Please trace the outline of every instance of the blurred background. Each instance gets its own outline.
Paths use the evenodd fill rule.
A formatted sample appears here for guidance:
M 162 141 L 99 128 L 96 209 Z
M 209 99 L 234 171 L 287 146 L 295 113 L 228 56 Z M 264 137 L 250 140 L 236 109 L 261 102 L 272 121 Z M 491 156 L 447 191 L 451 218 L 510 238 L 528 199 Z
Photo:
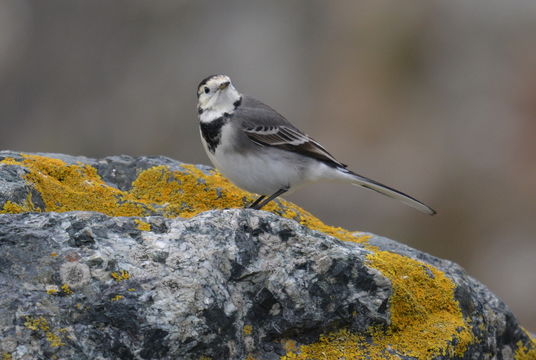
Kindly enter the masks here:
M 333 154 L 357 172 L 405 191 L 439 210 L 433 218 L 377 194 L 347 185 L 322 184 L 310 186 L 288 197 L 329 224 L 378 233 L 443 258 L 454 260 L 506 301 L 525 327 L 536 332 L 536 4 L 533 0 L 416 1 L 374 0 L 321 1 L 301 0 L 257 1 L 100 0 L 0 0 L 0 148 L 31 152 L 58 152 L 100 158 L 111 154 L 164 155 L 190 163 L 209 163 L 199 141 L 196 108 L 196 86 L 201 79 L 216 72 L 230 75 L 238 89 L 269 104 L 326 146 Z

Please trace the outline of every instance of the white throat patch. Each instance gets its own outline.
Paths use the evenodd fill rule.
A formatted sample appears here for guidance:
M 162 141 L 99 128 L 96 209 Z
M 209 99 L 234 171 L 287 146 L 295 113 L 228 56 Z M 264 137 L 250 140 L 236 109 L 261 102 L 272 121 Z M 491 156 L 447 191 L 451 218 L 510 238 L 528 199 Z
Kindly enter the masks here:
M 232 114 L 236 106 L 236 102 L 240 101 L 242 95 L 236 90 L 232 84 L 225 89 L 220 91 L 212 96 L 208 101 L 203 104 L 198 104 L 199 109 L 202 110 L 199 117 L 200 121 L 205 123 L 210 122 L 218 118 L 222 117 L 225 113 Z

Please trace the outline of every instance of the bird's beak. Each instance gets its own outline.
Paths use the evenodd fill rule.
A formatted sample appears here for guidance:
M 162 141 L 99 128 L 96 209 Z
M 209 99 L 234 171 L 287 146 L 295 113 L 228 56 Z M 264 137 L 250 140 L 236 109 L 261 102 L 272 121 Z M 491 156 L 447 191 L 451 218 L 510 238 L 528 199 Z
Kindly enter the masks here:
M 220 90 L 222 90 L 226 88 L 230 85 L 230 81 L 227 81 L 221 84 L 220 85 L 218 88 Z

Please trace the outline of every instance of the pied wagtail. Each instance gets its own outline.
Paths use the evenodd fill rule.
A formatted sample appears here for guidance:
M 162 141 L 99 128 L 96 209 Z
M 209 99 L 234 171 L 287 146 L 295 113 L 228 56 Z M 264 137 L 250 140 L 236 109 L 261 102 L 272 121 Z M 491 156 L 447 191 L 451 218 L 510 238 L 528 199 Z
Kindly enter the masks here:
M 364 187 L 400 201 L 425 213 L 432 215 L 436 213 L 433 209 L 412 197 L 392 188 L 357 174 L 353 172 L 327 152 L 324 147 L 294 126 L 281 115 L 270 107 L 255 99 L 241 94 L 233 85 L 229 77 L 224 75 L 212 75 L 201 81 L 197 90 L 201 138 L 209 158 L 218 170 L 240 188 L 261 195 L 249 208 L 260 209 L 272 200 L 286 192 L 292 191 L 305 184 L 321 181 L 338 181 L 347 182 Z

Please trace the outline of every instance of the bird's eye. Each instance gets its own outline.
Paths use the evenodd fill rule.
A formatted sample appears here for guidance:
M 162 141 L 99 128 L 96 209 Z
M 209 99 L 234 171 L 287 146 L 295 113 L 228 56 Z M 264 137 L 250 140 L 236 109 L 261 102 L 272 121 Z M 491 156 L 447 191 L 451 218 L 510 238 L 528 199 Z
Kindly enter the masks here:
M 205 86 L 204 91 L 207 95 L 210 91 L 211 90 L 207 87 L 206 88 Z

